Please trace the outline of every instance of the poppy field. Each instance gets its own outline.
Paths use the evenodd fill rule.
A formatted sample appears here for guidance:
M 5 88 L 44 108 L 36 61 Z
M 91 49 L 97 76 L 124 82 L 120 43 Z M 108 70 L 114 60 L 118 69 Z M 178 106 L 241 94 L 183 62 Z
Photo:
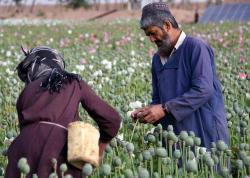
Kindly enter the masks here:
M 18 78 L 15 68 L 24 57 L 21 51 L 21 45 L 25 48 L 29 49 L 39 45 L 49 46 L 58 50 L 64 57 L 66 64 L 66 70 L 80 74 L 85 81 L 93 88 L 98 95 L 117 109 L 123 120 L 117 137 L 113 139 L 107 148 L 102 164 L 98 169 L 94 169 L 90 164 L 85 164 L 82 170 L 82 175 L 94 178 L 104 177 L 109 178 L 180 178 L 184 177 L 195 178 L 205 177 L 210 178 L 221 177 L 228 178 L 232 177 L 241 178 L 250 178 L 250 54 L 250 23 L 229 23 L 198 25 L 185 25 L 181 27 L 187 35 L 199 37 L 208 42 L 214 49 L 218 77 L 222 85 L 230 135 L 230 145 L 226 145 L 223 141 L 212 143 L 211 151 L 200 147 L 201 141 L 192 131 L 182 131 L 178 136 L 174 133 L 171 124 L 166 131 L 160 126 L 145 125 L 131 120 L 130 113 L 136 108 L 150 104 L 151 98 L 151 58 L 156 50 L 155 46 L 148 40 L 143 31 L 139 29 L 139 22 L 134 20 L 118 20 L 107 23 L 99 22 L 83 23 L 52 21 L 44 23 L 38 21 L 30 22 L 0 23 L 0 151 L 0 176 L 4 176 L 4 172 L 7 164 L 7 149 L 19 132 L 18 120 L 15 106 L 17 98 L 24 85 Z M 28 159 L 22 158 L 16 163 L 23 177 L 29 173 Z M 62 177 L 67 178 L 71 177 L 67 172 L 67 164 L 57 165 L 56 160 L 52 158 L 51 166 L 60 168 Z M 81 118 L 86 122 L 94 122 L 80 106 L 79 110 Z M 56 172 L 51 172 L 50 177 L 57 177 Z M 33 178 L 38 177 L 34 172 Z M 166 143 L 164 146 L 161 140 Z

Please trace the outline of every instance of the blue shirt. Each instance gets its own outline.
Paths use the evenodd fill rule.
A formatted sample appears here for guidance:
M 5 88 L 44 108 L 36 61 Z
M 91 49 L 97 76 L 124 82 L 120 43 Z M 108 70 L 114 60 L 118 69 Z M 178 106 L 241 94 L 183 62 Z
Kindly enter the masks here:
M 211 148 L 211 142 L 216 142 L 219 140 L 223 140 L 228 144 L 228 128 L 225 113 L 223 97 L 219 81 L 216 75 L 216 69 L 214 61 L 214 53 L 210 46 L 201 40 L 196 38 L 187 36 L 180 47 L 171 55 L 166 63 L 162 65 L 159 54 L 154 54 L 152 62 L 152 86 L 153 90 L 152 97 L 152 104 L 166 104 L 170 113 L 160 120 L 161 125 L 166 129 L 169 124 L 173 125 L 175 133 L 178 134 L 183 130 L 189 131 L 193 131 L 195 135 L 201 138 L 201 145 L 207 148 Z

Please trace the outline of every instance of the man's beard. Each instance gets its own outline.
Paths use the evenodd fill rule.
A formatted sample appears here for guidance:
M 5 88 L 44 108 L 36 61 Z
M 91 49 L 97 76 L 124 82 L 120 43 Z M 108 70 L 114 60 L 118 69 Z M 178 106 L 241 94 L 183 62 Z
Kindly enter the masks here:
M 168 35 L 166 34 L 165 33 L 164 38 L 165 39 L 161 40 L 155 42 L 158 48 L 158 51 L 157 52 L 160 56 L 166 58 L 164 57 L 169 57 L 172 51 L 173 47 L 172 43 Z

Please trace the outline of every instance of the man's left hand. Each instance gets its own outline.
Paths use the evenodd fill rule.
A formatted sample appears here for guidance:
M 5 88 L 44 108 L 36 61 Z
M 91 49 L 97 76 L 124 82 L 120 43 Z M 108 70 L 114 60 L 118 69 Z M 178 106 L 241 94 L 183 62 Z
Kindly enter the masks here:
M 161 104 L 157 104 L 159 105 L 154 105 L 148 106 L 143 108 L 143 111 L 142 111 L 138 114 L 139 122 L 144 123 L 149 123 L 153 124 L 154 123 L 160 119 L 165 116 L 165 113 L 163 109 Z M 139 116 L 141 115 L 142 117 Z

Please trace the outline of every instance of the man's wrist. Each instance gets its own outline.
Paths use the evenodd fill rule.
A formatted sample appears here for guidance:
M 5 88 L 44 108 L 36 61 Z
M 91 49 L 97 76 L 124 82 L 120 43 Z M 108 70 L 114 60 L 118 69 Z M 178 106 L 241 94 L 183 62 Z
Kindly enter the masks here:
M 162 106 L 163 112 L 164 110 L 165 115 L 169 114 L 169 111 L 167 106 L 166 103 L 163 103 Z

